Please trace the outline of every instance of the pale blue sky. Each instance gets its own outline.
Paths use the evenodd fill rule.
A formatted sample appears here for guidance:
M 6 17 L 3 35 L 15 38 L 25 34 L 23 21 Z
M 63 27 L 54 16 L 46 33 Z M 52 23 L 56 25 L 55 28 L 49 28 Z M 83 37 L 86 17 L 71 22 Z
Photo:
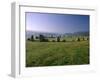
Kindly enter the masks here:
M 43 13 L 29 12 L 24 13 L 26 14 L 26 30 L 34 31 L 45 32 L 61 33 L 70 33 L 84 31 L 89 31 L 89 15 L 81 15 L 67 14 L 61 14 L 47 13 Z

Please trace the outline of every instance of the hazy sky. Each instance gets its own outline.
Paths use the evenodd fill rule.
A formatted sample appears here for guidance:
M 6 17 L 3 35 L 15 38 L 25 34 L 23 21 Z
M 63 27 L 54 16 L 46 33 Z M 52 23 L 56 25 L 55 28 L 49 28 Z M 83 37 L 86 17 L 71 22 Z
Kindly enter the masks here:
M 51 13 L 53 14 L 49 13 L 40 13 L 30 12 L 26 12 L 26 30 L 34 31 L 47 32 L 66 33 L 70 33 L 84 31 L 89 31 L 89 16 L 87 15 L 78 15 L 64 14 L 57 14 Z

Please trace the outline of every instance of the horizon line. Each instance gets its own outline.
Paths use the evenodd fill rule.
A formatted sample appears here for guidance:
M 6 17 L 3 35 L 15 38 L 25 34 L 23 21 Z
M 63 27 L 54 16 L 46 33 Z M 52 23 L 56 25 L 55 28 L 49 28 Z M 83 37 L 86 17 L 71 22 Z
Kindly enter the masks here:
M 59 34 L 71 33 L 83 32 L 90 32 L 88 31 L 82 31 L 70 32 L 63 32 L 65 33 L 59 32 L 51 32 L 41 31 L 37 31 L 29 30 L 25 30 L 28 31 L 35 32 L 46 33 L 54 33 L 58 34 L 61 33 Z

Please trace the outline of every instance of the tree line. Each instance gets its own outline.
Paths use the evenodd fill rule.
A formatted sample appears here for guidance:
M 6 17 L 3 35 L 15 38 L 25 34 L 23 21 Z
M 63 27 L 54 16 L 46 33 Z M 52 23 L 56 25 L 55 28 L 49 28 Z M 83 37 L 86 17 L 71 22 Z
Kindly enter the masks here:
M 41 35 L 37 36 L 34 38 L 34 35 L 33 35 L 29 38 L 26 40 L 31 41 L 37 41 L 35 39 L 36 38 L 37 39 L 41 42 L 50 42 L 48 38 L 43 35 L 39 34 Z M 52 42 L 66 42 L 66 40 L 65 39 L 61 40 L 61 36 L 58 36 L 57 35 L 56 40 L 52 40 Z M 74 41 L 82 41 L 89 40 L 88 36 L 87 38 L 82 37 L 84 38 L 79 38 L 79 37 L 75 40 L 71 40 Z

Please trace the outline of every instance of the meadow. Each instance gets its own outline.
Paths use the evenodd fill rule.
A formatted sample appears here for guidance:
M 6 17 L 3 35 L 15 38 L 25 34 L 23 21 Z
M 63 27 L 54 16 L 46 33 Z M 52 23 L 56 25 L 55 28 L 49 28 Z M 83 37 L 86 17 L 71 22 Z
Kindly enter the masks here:
M 89 40 L 79 41 L 74 41 L 58 42 L 34 42 L 26 40 L 26 67 L 32 67 L 47 66 L 56 66 L 60 65 L 58 66 L 65 65 L 80 65 L 89 64 Z

